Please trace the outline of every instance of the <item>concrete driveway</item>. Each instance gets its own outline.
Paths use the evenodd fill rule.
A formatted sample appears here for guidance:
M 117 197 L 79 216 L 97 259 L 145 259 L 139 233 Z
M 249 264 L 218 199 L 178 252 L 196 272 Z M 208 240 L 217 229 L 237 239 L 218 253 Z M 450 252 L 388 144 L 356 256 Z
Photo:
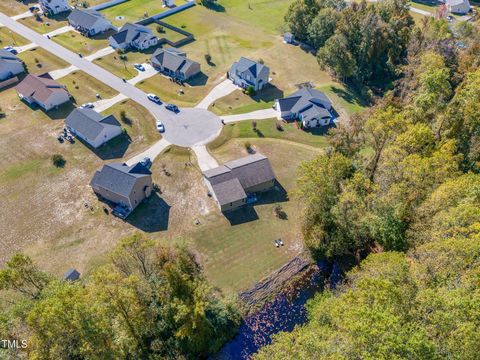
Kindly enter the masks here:
M 149 159 L 153 162 L 158 155 L 159 155 L 171 145 L 167 140 L 163 139 L 161 139 L 147 150 L 133 157 L 126 162 L 129 166 L 137 163 L 141 161 L 146 157 L 151 158 Z
M 207 146 L 201 146 L 197 145 L 192 147 L 192 149 L 197 157 L 197 161 L 201 170 L 204 171 L 220 166 L 216 160 L 208 151 L 206 147 Z
M 230 80 L 226 79 L 212 89 L 208 95 L 196 106 L 196 108 L 203 109 L 207 109 L 212 103 L 221 98 L 226 96 L 239 88 L 233 84 Z
M 244 114 L 232 115 L 220 116 L 220 117 L 225 123 L 229 123 L 247 120 L 257 120 L 275 118 L 279 117 L 277 111 L 272 108 L 261 110 L 260 110 Z
M 42 35 L 19 23 L 13 20 L 4 14 L 0 12 L 0 22 L 25 38 L 55 55 L 93 77 L 114 89 L 120 93 L 148 109 L 156 119 L 160 119 L 164 123 L 166 130 L 164 138 L 171 143 L 181 146 L 190 147 L 197 144 L 201 145 L 209 142 L 215 138 L 220 133 L 222 125 L 219 118 L 209 111 L 202 109 L 192 109 L 188 108 L 182 109 L 178 115 L 166 109 L 164 105 L 159 105 L 148 100 L 146 94 L 141 90 L 129 83 L 124 81 L 106 70 L 84 58 L 79 57 L 78 55 Z

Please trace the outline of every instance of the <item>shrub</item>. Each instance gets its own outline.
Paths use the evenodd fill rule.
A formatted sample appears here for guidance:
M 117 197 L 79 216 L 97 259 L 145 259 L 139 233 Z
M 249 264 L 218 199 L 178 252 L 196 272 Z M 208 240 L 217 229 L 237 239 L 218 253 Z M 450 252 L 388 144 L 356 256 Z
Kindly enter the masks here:
M 157 32 L 160 33 L 165 33 L 164 27 L 162 25 L 158 25 L 156 28 Z
M 257 129 L 257 122 L 258 121 L 254 120 L 252 122 L 252 128 L 255 132 Z
M 281 205 L 276 205 L 274 209 L 276 217 L 282 220 L 286 220 L 288 217 L 286 213 L 283 209 Z
M 276 123 L 276 128 L 278 131 L 282 131 L 284 130 L 282 124 L 279 122 Z
M 261 58 L 259 58 L 258 61 L 258 63 L 263 64 L 264 64 L 264 60 Z
M 66 162 L 66 161 L 62 155 L 58 154 L 54 154 L 52 157 L 52 162 L 54 166 L 58 168 L 62 168 L 65 166 Z
M 212 59 L 211 55 L 209 54 L 205 54 L 205 58 L 206 62 L 210 64 Z
M 0 106 L 0 118 L 4 118 L 6 115 L 2 108 Z
M 251 153 L 253 151 L 252 146 L 252 144 L 248 141 L 244 143 L 245 148 L 247 151 L 247 152 Z
M 254 96 L 256 93 L 255 88 L 253 86 L 249 86 L 248 88 L 244 90 L 244 93 L 249 96 Z

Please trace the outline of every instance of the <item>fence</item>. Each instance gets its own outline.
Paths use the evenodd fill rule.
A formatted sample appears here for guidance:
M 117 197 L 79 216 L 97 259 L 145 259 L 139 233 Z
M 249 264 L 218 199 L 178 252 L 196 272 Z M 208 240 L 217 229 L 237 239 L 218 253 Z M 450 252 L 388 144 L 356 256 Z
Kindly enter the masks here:
M 196 5 L 195 0 L 188 0 L 188 2 L 182 5 L 178 6 L 175 7 L 161 13 L 157 14 L 145 19 L 138 21 L 137 24 L 144 25 L 148 25 L 158 20 L 162 19 L 177 13 L 194 6 Z
M 159 20 L 155 20 L 154 23 L 167 28 L 180 34 L 186 37 L 184 37 L 184 38 L 175 42 L 172 41 L 166 38 L 159 38 L 158 44 L 162 45 L 166 43 L 171 46 L 177 48 L 185 45 L 195 40 L 194 35 L 182 29 L 176 27 L 167 23 L 163 22 Z
M 98 5 L 91 7 L 90 8 L 90 9 L 98 11 L 101 10 L 117 5 L 131 0 L 110 0 Z

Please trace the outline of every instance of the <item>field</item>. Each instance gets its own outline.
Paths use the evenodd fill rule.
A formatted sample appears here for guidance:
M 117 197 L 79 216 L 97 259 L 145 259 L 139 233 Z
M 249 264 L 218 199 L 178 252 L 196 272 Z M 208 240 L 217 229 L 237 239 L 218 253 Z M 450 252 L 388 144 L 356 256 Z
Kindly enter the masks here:
M 115 26 L 121 26 L 127 22 L 136 22 L 144 18 L 158 14 L 168 9 L 162 7 L 162 1 L 156 0 L 130 0 L 130 1 L 105 9 L 101 11 L 112 23 Z M 182 1 L 177 0 L 177 5 L 181 5 Z M 117 19 L 118 16 L 124 17 L 121 20 Z
M 274 119 L 256 120 L 257 131 L 253 131 L 252 121 L 243 121 L 236 123 L 225 125 L 219 137 L 209 144 L 209 149 L 214 150 L 228 141 L 233 138 L 244 138 L 245 143 L 251 139 L 279 139 L 300 144 L 304 144 L 313 147 L 324 147 L 328 144 L 324 136 L 325 129 L 314 130 L 309 133 L 298 128 L 294 122 L 288 123 Z M 282 130 L 277 129 L 277 124 L 282 126 Z
M 52 31 L 68 25 L 67 18 L 70 12 L 66 12 L 57 15 L 51 18 L 48 18 L 44 16 L 40 16 L 38 19 L 34 16 L 29 17 L 19 20 L 19 22 L 26 26 L 27 26 L 36 31 L 43 34 L 48 33 Z
M 70 66 L 66 62 L 55 56 L 49 52 L 43 49 L 38 47 L 31 50 L 26 51 L 19 54 L 18 57 L 24 61 L 30 73 L 35 74 L 41 74 L 55 70 L 64 68 Z
M 117 92 L 100 81 L 81 71 L 76 71 L 68 75 L 57 80 L 68 88 L 67 89 L 74 99 L 77 106 L 87 102 L 92 102 L 96 101 L 96 94 L 100 95 L 102 99 L 106 99 L 111 98 L 118 94 Z
M 113 53 L 103 57 L 94 60 L 94 63 L 102 67 L 108 71 L 122 78 L 126 79 L 130 79 L 136 76 L 138 72 L 134 67 L 134 63 L 145 63 L 150 61 L 151 54 L 154 52 L 154 49 L 149 49 L 148 53 L 136 52 L 129 52 L 125 54 L 126 58 L 125 60 L 120 59 L 119 55 L 117 53 Z
M 5 27 L 0 27 L 0 44 L 1 48 L 5 47 L 6 46 L 20 46 L 25 45 L 29 43 L 26 39 L 14 32 Z
M 22 3 L 22 2 L 14 0 L 1 0 L 0 3 L 0 12 L 4 13 L 9 16 L 12 16 L 24 13 L 24 12 L 28 11 L 28 7 L 32 6 L 38 3 L 38 1 L 34 0 L 27 0 Z
M 69 31 L 71 32 L 64 33 L 54 37 L 53 40 L 64 47 L 76 53 L 80 53 L 85 56 L 96 52 L 104 48 L 108 47 L 108 38 L 112 33 L 101 34 L 92 38 L 88 38 L 74 31 Z

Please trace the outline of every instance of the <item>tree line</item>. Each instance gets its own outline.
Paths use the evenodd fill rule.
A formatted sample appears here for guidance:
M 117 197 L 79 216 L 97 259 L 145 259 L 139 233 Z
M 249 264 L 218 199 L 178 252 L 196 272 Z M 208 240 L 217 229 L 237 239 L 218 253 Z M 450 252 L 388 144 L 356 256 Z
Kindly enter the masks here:
M 235 333 L 240 319 L 233 303 L 217 296 L 204 278 L 191 253 L 185 248 L 158 244 L 140 235 L 134 235 L 123 240 L 111 255 L 108 264 L 96 270 L 85 280 L 72 282 L 60 280 L 40 270 L 29 257 L 19 254 L 12 257 L 0 272 L 0 289 L 3 294 L 0 315 L 0 338 L 5 339 L 27 339 L 27 348 L 19 351 L 18 356 L 38 359 L 195 359 L 217 351 L 223 343 Z
M 480 281 L 480 123 L 480 23 L 459 23 L 454 34 L 446 21 L 430 18 L 409 33 L 405 65 L 400 68 L 401 74 L 391 90 L 371 109 L 338 126 L 329 135 L 331 147 L 328 152 L 302 165 L 298 181 L 299 195 L 304 203 L 302 227 L 306 246 L 315 258 L 348 259 L 357 264 L 337 290 L 329 290 L 317 295 L 309 305 L 309 322 L 304 326 L 276 336 L 272 345 L 265 348 L 257 355 L 256 359 L 365 359 L 478 359 L 478 345 L 480 341 Z

